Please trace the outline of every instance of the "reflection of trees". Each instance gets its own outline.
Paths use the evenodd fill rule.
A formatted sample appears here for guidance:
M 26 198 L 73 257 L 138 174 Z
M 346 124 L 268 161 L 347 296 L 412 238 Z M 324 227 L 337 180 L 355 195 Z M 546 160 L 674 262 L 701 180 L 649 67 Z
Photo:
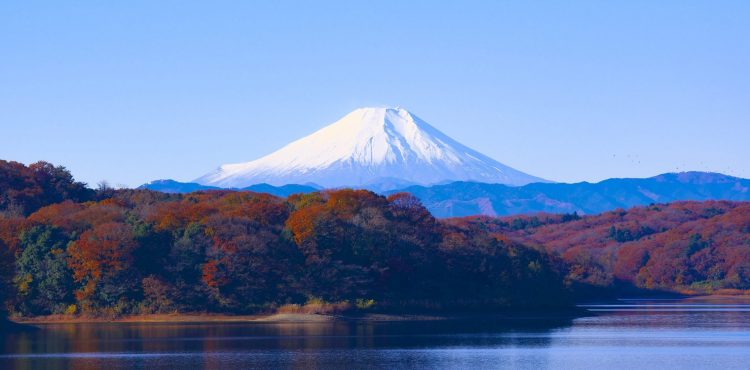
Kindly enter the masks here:
M 400 356 L 427 348 L 470 346 L 484 348 L 503 346 L 546 346 L 549 331 L 570 324 L 570 319 L 519 318 L 502 320 L 476 318 L 464 320 L 416 322 L 336 322 L 314 323 L 209 323 L 201 324 L 167 323 L 67 324 L 45 325 L 43 330 L 6 335 L 2 348 L 5 353 L 36 354 L 91 354 L 87 356 L 13 359 L 10 368 L 53 368 L 98 369 L 125 364 L 146 368 L 166 360 L 137 354 L 181 354 L 172 360 L 196 368 L 214 369 L 243 364 L 249 367 L 258 365 L 307 369 L 324 368 L 341 359 L 330 353 L 362 353 L 357 351 L 375 349 L 383 351 L 366 351 L 369 361 L 395 361 Z

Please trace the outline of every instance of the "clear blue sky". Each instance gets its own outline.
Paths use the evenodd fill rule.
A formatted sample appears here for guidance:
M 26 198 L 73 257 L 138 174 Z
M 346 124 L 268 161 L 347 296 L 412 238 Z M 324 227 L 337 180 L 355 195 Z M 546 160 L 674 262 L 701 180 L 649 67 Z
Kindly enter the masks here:
M 750 178 L 750 1 L 413 1 L 269 2 L 237 1 L 9 1 L 0 1 L 0 158 L 25 162 L 45 160 L 68 167 L 78 179 L 94 184 L 101 180 L 133 186 L 158 178 L 193 179 L 224 163 L 252 160 L 339 118 L 356 107 L 372 105 L 401 105 L 463 143 L 520 170 L 556 181 L 595 181 L 611 177 L 644 177 L 677 170 L 709 170 Z

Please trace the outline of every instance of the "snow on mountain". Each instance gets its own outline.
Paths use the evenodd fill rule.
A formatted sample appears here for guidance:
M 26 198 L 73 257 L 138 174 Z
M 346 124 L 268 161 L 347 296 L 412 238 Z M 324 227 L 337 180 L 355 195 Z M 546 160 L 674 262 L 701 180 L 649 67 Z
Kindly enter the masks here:
M 456 181 L 472 181 L 513 185 L 522 185 L 545 180 L 515 170 L 457 142 L 403 108 L 360 108 L 348 114 L 339 120 L 306 137 L 293 142 L 275 152 L 251 162 L 223 165 L 216 170 L 199 178 L 195 182 L 204 185 L 239 188 L 260 183 L 275 185 L 314 183 L 329 188 L 349 186 L 383 188 L 384 184 L 411 184 L 426 185 Z

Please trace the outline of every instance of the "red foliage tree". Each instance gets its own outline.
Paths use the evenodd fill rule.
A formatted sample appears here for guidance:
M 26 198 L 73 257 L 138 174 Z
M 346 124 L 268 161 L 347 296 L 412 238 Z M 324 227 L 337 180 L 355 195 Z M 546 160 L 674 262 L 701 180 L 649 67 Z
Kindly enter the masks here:
M 67 251 L 69 256 L 68 264 L 72 271 L 75 281 L 84 285 L 83 289 L 76 293 L 77 300 L 85 307 L 100 304 L 111 304 L 121 297 L 114 296 L 103 299 L 95 296 L 102 290 L 101 282 L 105 281 L 109 284 L 124 284 L 129 283 L 121 279 L 123 273 L 131 271 L 133 264 L 133 253 L 138 245 L 133 237 L 132 230 L 126 224 L 110 222 L 98 225 L 82 234 L 78 240 L 70 244 Z M 128 289 L 126 285 L 117 288 Z

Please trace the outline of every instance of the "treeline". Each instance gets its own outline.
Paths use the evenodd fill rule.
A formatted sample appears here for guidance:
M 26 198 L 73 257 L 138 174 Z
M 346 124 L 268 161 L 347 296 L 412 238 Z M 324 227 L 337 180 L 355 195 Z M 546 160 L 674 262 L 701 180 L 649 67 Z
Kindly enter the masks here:
M 598 215 L 581 217 L 577 215 L 541 215 L 498 218 L 474 217 L 451 220 L 452 224 L 468 224 L 505 235 L 513 241 L 543 248 L 552 254 L 561 257 L 566 266 L 566 280 L 571 283 L 610 288 L 631 286 L 635 288 L 693 293 L 709 293 L 721 290 L 750 290 L 750 202 L 705 201 L 701 202 L 678 202 L 670 204 L 659 204 L 609 212 Z
M 43 163 L 27 166 L 5 161 L 0 168 L 0 178 L 11 186 L 0 188 L 4 203 L 0 203 L 0 278 L 5 310 L 25 316 L 68 313 L 113 315 L 173 312 L 253 313 L 271 311 L 282 305 L 309 302 L 348 302 L 361 308 L 388 310 L 483 310 L 518 307 L 563 306 L 571 302 L 553 261 L 544 253 L 472 225 L 456 225 L 436 220 L 413 196 L 401 193 L 385 197 L 363 190 L 338 190 L 291 196 L 286 199 L 250 192 L 215 191 L 173 195 L 143 190 L 91 190 L 74 181 L 66 170 Z M 24 176 L 23 186 L 12 178 L 17 174 Z
M 586 216 L 575 214 L 435 219 L 416 198 L 403 192 L 385 197 L 363 190 L 324 191 L 281 198 L 253 192 L 213 191 L 179 195 L 140 190 L 90 189 L 75 180 L 66 169 L 42 162 L 30 165 L 0 161 L 0 299 L 3 311 L 28 316 L 64 313 L 106 315 L 176 312 L 250 313 L 272 311 L 284 305 L 314 302 L 387 311 L 408 310 L 486 310 L 521 307 L 562 306 L 570 304 L 571 293 L 591 292 L 617 294 L 629 289 L 699 293 L 750 289 L 750 203 L 713 201 L 662 204 Z
M 44 206 L 68 200 L 79 202 L 94 200 L 97 192 L 87 187 L 85 183 L 76 182 L 71 174 L 64 167 L 56 166 L 46 162 L 38 162 L 25 167 L 22 163 L 0 160 L 0 217 L 26 216 Z

